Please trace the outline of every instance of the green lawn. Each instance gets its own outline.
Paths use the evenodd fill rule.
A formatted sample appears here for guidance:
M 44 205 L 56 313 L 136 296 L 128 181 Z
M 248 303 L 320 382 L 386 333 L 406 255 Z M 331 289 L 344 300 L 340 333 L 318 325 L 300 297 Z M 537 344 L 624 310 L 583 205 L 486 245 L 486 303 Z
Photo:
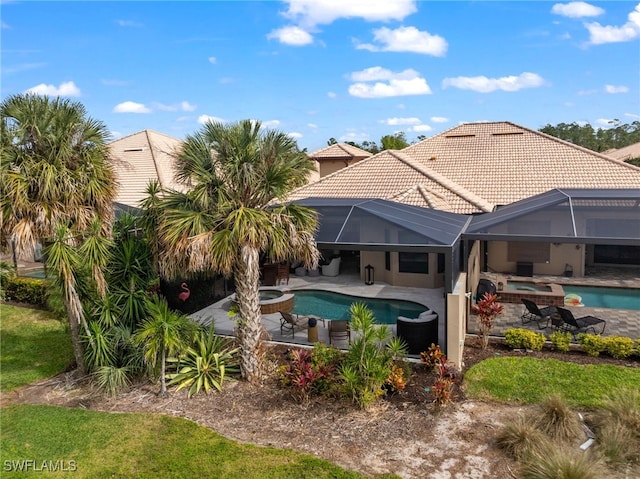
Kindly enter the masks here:
M 70 336 L 64 323 L 54 319 L 50 313 L 45 311 L 0 304 L 0 391 L 7 392 L 19 387 L 56 374 L 64 370 L 73 360 L 73 352 Z
M 559 394 L 571 405 L 577 407 L 594 407 L 601 406 L 605 397 L 614 390 L 624 388 L 640 389 L 640 368 L 636 368 L 608 365 L 582 365 L 550 359 L 545 360 L 531 358 L 502 357 L 488 359 L 473 366 L 464 374 L 464 389 L 467 397 L 499 401 L 513 401 L 525 403 L 538 403 L 552 394 Z
M 311 478 L 357 479 L 365 476 L 345 470 L 326 461 L 302 453 L 237 443 L 227 439 L 210 430 L 185 419 L 153 414 L 119 414 L 45 406 L 20 405 L 2 409 L 2 433 L 0 444 L 3 472 L 12 464 L 16 466 L 26 459 L 32 459 L 39 466 L 45 461 L 59 461 L 57 465 L 75 469 L 73 478 L 198 478 L 281 479 L 298 478 Z M 29 474 L 22 473 L 20 477 L 44 477 L 55 474 L 34 472 L 33 467 Z M 57 476 L 70 476 L 68 471 Z

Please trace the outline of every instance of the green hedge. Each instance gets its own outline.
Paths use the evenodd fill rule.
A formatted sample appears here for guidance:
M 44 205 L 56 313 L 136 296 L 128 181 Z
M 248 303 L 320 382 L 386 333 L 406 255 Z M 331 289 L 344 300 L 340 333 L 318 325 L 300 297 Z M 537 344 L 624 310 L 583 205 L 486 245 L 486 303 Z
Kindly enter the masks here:
M 46 297 L 47 281 L 43 279 L 24 277 L 15 277 L 4 278 L 2 284 L 3 296 L 5 300 L 21 303 L 26 303 L 43 307 L 46 303 Z

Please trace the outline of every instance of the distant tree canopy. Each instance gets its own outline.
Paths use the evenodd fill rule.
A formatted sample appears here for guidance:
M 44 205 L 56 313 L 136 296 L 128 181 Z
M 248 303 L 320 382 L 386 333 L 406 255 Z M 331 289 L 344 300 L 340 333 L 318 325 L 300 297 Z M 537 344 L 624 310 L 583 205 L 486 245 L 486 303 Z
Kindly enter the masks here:
M 385 135 L 380 139 L 381 147 L 373 141 L 363 141 L 362 143 L 358 143 L 350 141 L 346 141 L 345 143 L 369 152 L 373 154 L 376 154 L 382 151 L 391 149 L 400 150 L 410 145 L 406 138 L 405 132 L 398 132 L 392 135 Z M 328 147 L 339 142 L 334 138 L 330 138 L 327 142 Z M 424 137 L 418 139 L 421 141 Z
M 597 152 L 603 152 L 613 148 L 618 149 L 635 143 L 640 142 L 640 121 L 635 121 L 630 124 L 622 124 L 618 119 L 610 121 L 612 128 L 601 128 L 595 129 L 589 124 L 581 125 L 575 122 L 571 123 L 561 123 L 555 126 L 548 124 L 541 128 L 539 131 Z M 630 163 L 640 166 L 640 158 L 626 160 Z

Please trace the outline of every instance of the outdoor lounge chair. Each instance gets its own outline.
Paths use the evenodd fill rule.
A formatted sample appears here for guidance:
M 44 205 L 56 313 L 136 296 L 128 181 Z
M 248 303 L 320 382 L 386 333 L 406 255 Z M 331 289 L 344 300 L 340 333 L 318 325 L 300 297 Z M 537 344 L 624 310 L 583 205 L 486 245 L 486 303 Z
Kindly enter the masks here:
M 336 257 L 331 259 L 330 263 L 321 267 L 323 277 L 324 276 L 338 276 L 341 261 L 341 257 Z
M 281 316 L 280 322 L 280 326 L 281 334 L 284 335 L 285 333 L 292 332 L 292 338 L 295 338 L 295 332 L 296 328 L 301 329 L 307 327 L 309 318 L 314 317 L 310 315 L 302 316 L 298 315 L 294 313 L 289 313 L 281 311 L 279 312 Z
M 557 312 L 555 306 L 550 306 L 539 308 L 533 301 L 523 298 L 521 300 L 525 307 L 522 313 L 521 318 L 523 325 L 534 320 L 537 324 L 539 329 L 544 329 L 548 326 L 552 316 Z
M 332 340 L 337 339 L 346 339 L 350 345 L 350 328 L 348 320 L 331 320 L 328 325 L 329 339 L 329 344 L 332 345 Z
M 579 318 L 575 318 L 572 312 L 564 308 L 558 307 L 556 308 L 561 320 L 558 325 L 558 329 L 571 332 L 575 340 L 579 333 L 603 334 L 606 326 L 606 320 L 592 316 L 586 316 Z

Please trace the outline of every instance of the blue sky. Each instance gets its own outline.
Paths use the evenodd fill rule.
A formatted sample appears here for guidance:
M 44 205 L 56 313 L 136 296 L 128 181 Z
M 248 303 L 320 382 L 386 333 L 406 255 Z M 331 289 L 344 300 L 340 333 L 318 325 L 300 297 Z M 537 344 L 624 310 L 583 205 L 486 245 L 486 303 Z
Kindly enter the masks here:
M 257 119 L 296 138 L 300 147 L 312 151 L 324 147 L 331 136 L 341 141 L 379 141 L 383 135 L 404 131 L 410 142 L 420 135 L 431 136 L 466 121 L 511 121 L 533 129 L 562 122 L 588 122 L 599 128 L 615 118 L 626 124 L 640 119 L 640 2 L 607 2 L 346 0 L 147 2 L 24 2 L 1 0 L 1 97 L 28 91 L 65 96 L 83 103 L 91 116 L 105 122 L 115 138 L 149 128 L 181 139 L 197 130 L 209 118 L 222 121 Z

